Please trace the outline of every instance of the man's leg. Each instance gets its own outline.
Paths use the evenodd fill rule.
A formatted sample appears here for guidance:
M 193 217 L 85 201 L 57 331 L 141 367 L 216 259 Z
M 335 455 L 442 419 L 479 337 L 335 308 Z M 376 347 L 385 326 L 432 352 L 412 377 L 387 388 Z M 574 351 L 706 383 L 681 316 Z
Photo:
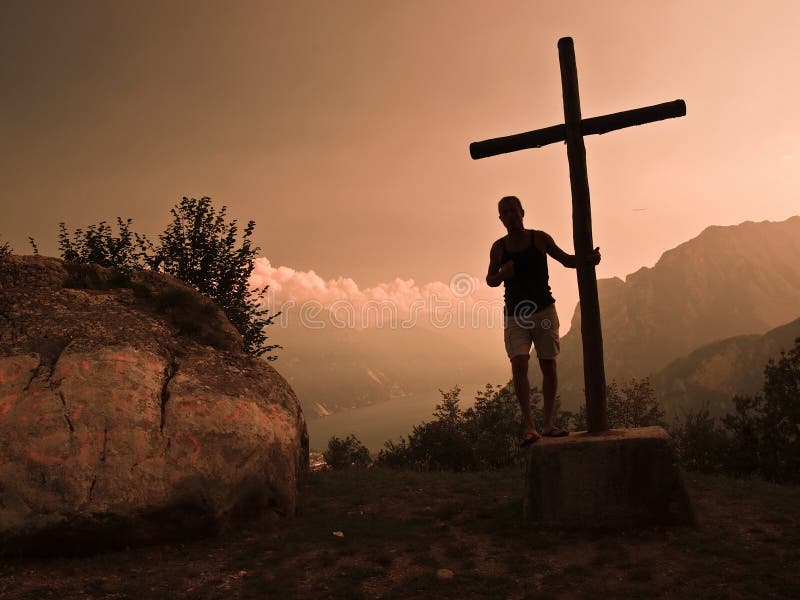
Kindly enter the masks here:
M 534 328 L 534 342 L 543 378 L 542 390 L 543 394 L 543 434 L 547 436 L 552 435 L 556 436 L 567 435 L 567 431 L 556 427 L 554 421 L 554 408 L 557 389 L 557 367 L 556 358 L 560 351 L 558 315 L 554 303 L 537 314 L 541 316 L 537 323 L 538 327 Z
M 544 420 L 543 427 L 543 432 L 546 433 L 554 429 L 553 415 L 553 411 L 557 387 L 557 372 L 556 359 L 539 359 L 539 362 L 543 376 L 543 416 Z
M 532 415 L 530 401 L 530 386 L 528 376 L 529 355 L 519 355 L 511 358 L 512 372 L 514 387 L 520 406 L 523 418 L 523 423 L 525 431 L 525 435 L 532 433 L 538 433 Z

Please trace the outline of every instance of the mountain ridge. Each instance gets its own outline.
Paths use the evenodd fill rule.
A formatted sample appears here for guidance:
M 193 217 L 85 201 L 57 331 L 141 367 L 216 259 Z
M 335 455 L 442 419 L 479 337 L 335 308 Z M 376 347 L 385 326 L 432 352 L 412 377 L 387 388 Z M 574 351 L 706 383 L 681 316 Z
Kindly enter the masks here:
M 673 414 L 707 408 L 712 415 L 720 416 L 731 411 L 733 407 L 732 401 L 733 395 L 755 395 L 762 390 L 764 369 L 769 359 L 778 360 L 781 350 L 787 351 L 793 347 L 795 338 L 800 338 L 800 317 L 790 322 L 770 330 L 761 336 L 757 334 L 734 336 L 700 347 L 688 355 L 675 360 L 653 376 L 652 382 L 657 396 L 668 413 Z
M 652 375 L 677 359 L 708 343 L 738 335 L 760 334 L 796 318 L 800 298 L 800 215 L 781 221 L 746 221 L 738 225 L 708 226 L 699 235 L 664 252 L 653 267 L 642 267 L 622 280 L 618 277 L 598 280 L 607 380 Z M 559 363 L 560 394 L 566 407 L 575 407 L 583 396 L 582 354 L 580 339 L 580 303 L 573 312 L 571 329 L 562 339 L 562 351 Z

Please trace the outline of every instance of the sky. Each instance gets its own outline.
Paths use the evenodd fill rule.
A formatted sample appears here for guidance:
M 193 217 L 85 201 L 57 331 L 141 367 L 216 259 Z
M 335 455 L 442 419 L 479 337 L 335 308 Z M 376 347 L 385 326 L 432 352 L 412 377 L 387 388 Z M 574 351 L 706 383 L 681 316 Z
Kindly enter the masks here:
M 20 253 L 31 253 L 27 238 L 33 235 L 42 254 L 57 256 L 58 222 L 74 228 L 130 216 L 135 230 L 155 237 L 169 221 L 169 209 L 183 198 L 208 196 L 242 222 L 256 220 L 255 243 L 261 247 L 258 277 L 292 279 L 294 294 L 387 294 L 440 287 L 465 274 L 474 277 L 477 294 L 502 297 L 502 289 L 484 287 L 490 245 L 505 232 L 497 217 L 497 199 L 513 193 L 523 201 L 526 227 L 546 230 L 565 251 L 573 252 L 568 165 L 563 143 L 475 161 L 468 156 L 469 142 L 563 123 L 557 40 L 566 35 L 574 38 L 583 114 L 588 117 L 679 99 L 687 101 L 686 117 L 586 138 L 594 240 L 603 254 L 597 277 L 625 277 L 709 226 L 784 219 L 800 212 L 800 113 L 797 109 L 800 3 L 789 1 L 467 1 L 127 2 L 119 1 L 21 2 L 5 0 L 0 27 L 0 176 L 4 189 L 0 238 Z M 570 315 L 577 299 L 576 273 L 550 261 L 551 285 L 563 315 Z

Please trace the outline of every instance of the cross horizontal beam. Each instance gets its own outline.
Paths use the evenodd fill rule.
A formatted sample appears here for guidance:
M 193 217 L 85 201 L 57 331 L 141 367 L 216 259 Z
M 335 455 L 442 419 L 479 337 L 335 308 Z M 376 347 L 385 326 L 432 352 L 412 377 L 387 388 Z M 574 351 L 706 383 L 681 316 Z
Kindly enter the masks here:
M 582 135 L 601 134 L 628 127 L 635 126 L 671 118 L 686 116 L 686 105 L 683 99 L 670 102 L 581 120 L 580 128 Z M 533 131 L 471 143 L 470 154 L 473 159 L 479 159 L 520 150 L 539 147 L 566 140 L 566 125 L 562 124 Z

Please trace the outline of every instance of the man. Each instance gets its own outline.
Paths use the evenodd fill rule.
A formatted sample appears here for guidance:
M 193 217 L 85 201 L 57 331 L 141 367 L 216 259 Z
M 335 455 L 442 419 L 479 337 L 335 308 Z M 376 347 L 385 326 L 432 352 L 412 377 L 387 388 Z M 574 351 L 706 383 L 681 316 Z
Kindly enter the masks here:
M 493 288 L 505 283 L 504 334 L 506 351 L 511 362 L 513 381 L 523 417 L 524 432 L 520 445 L 526 446 L 539 440 L 541 436 L 556 437 L 568 435 L 568 431 L 555 426 L 553 419 L 553 410 L 557 387 L 556 358 L 560 350 L 558 329 L 559 322 L 555 307 L 555 300 L 550 292 L 547 258 L 548 254 L 567 268 L 577 268 L 576 256 L 566 253 L 556 245 L 551 236 L 543 231 L 528 230 L 523 227 L 524 209 L 516 196 L 505 196 L 498 202 L 499 218 L 509 233 L 493 244 L 490 253 L 490 261 L 486 282 Z M 533 420 L 530 404 L 530 388 L 528 373 L 531 342 L 534 346 L 543 376 L 544 421 L 540 435 Z M 599 246 L 586 259 L 596 266 L 600 261 Z

